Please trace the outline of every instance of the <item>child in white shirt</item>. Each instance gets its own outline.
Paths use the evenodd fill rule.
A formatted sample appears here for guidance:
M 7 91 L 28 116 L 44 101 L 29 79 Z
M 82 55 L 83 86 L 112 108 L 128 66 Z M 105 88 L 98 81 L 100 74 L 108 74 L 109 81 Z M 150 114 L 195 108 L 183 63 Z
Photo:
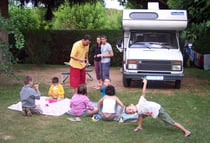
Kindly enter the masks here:
M 153 117 L 154 118 L 158 117 L 166 123 L 167 123 L 178 128 L 184 132 L 185 133 L 185 137 L 187 137 L 191 135 L 191 132 L 183 127 L 182 125 L 174 121 L 164 109 L 160 104 L 154 102 L 148 101 L 145 98 L 146 88 L 147 84 L 147 80 L 145 79 L 143 79 L 143 83 L 144 83 L 142 91 L 142 94 L 137 105 L 131 104 L 130 103 L 127 107 L 126 105 L 125 111 L 127 114 L 131 114 L 138 113 L 139 115 L 137 121 L 138 125 L 136 129 L 134 129 L 134 131 L 138 131 L 142 130 L 142 122 L 144 117 L 149 116 Z

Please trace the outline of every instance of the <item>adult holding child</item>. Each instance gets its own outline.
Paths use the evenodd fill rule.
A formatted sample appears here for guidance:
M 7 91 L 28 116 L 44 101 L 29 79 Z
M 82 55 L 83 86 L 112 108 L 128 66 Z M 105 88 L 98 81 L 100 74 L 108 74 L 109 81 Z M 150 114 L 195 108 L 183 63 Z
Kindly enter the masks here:
M 78 86 L 81 84 L 85 84 L 86 76 L 85 66 L 89 64 L 88 55 L 89 49 L 89 45 L 91 41 L 91 36 L 87 34 L 87 35 L 84 36 L 83 39 L 80 40 L 74 43 L 72 49 L 70 56 L 70 86 L 74 88 L 74 93 L 77 93 Z

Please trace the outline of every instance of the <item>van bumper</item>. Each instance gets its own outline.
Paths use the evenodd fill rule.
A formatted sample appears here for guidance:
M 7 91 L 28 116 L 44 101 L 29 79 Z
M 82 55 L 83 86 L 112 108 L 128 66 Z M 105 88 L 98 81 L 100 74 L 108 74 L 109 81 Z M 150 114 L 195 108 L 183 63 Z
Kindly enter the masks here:
M 182 80 L 184 76 L 184 75 L 183 73 L 177 74 L 163 74 L 159 73 L 161 74 L 154 73 L 156 74 L 150 73 L 132 73 L 124 72 L 123 75 L 124 78 L 129 79 L 136 79 L 136 80 L 150 76 L 148 77 L 153 77 L 155 78 L 151 80 L 163 80 L 167 81 L 174 80 Z

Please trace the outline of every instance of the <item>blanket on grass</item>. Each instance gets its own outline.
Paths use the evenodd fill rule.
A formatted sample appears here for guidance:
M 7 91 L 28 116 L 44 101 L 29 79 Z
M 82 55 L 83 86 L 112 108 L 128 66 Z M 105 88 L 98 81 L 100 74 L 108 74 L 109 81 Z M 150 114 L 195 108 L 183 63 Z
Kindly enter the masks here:
M 44 115 L 55 116 L 60 116 L 65 114 L 69 115 L 71 114 L 70 103 L 70 99 L 66 98 L 63 100 L 56 102 L 50 102 L 45 99 L 48 97 L 42 96 L 41 96 L 40 100 L 35 100 L 37 106 L 40 106 L 43 112 L 42 114 Z M 122 116 L 123 121 L 136 119 L 138 118 L 138 114 L 127 114 L 124 112 L 123 111 L 121 118 Z M 11 110 L 22 111 L 22 106 L 21 102 L 19 102 L 11 105 L 7 108 Z M 92 102 L 95 107 L 97 107 L 97 102 Z M 118 107 L 117 112 L 120 112 L 120 107 Z M 117 122 L 120 118 L 116 120 Z
M 68 111 L 70 110 L 70 99 L 65 98 L 64 100 L 59 101 L 55 102 L 51 102 L 47 101 L 45 96 L 41 96 L 40 100 L 35 100 L 36 105 L 41 107 L 41 108 L 43 112 L 42 114 L 45 115 L 56 116 L 60 116 L 64 114 Z M 22 106 L 21 102 L 19 102 L 11 105 L 7 108 L 11 110 L 22 111 Z

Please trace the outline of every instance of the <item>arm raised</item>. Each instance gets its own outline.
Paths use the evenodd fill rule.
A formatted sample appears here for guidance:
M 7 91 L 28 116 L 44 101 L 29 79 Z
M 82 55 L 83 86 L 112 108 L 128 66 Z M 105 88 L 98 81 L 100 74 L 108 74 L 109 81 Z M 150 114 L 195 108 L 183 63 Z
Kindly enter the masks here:
M 145 97 L 147 84 L 147 81 L 144 77 L 143 79 L 142 83 L 143 82 L 142 95 L 140 95 Z

